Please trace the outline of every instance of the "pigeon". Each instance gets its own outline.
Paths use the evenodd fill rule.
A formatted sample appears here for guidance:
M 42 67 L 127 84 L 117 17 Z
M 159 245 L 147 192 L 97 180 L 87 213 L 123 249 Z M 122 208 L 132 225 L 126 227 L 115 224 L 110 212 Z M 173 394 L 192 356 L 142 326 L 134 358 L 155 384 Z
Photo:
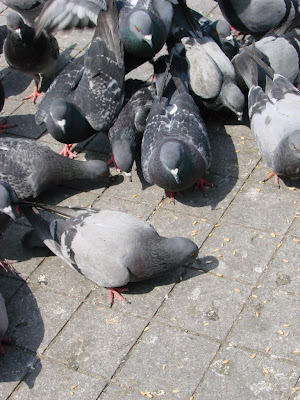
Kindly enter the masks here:
M 236 114 L 239 120 L 241 120 L 245 103 L 244 95 L 236 84 L 234 68 L 230 61 L 212 38 L 208 36 L 203 36 L 200 25 L 195 19 L 191 11 L 182 0 L 179 0 L 179 5 L 174 7 L 174 23 L 172 31 L 173 36 L 168 42 L 169 48 L 175 48 L 178 54 L 186 57 L 189 63 L 190 90 L 195 96 L 197 100 L 208 108 L 217 111 L 223 108 L 227 108 Z
M 39 92 L 40 74 L 43 74 L 52 78 L 54 78 L 56 65 L 59 54 L 59 49 L 57 41 L 53 35 L 47 35 L 43 33 L 37 38 L 36 38 L 34 29 L 25 24 L 22 18 L 16 13 L 12 13 L 7 16 L 7 24 L 8 32 L 7 37 L 4 43 L 4 55 L 7 62 L 11 67 L 31 77 L 35 82 L 35 91 L 24 99 L 28 99 L 32 98 L 35 104 L 37 98 L 43 95 Z
M 146 280 L 167 271 L 182 266 L 195 260 L 198 254 L 198 248 L 194 242 L 187 238 L 179 237 L 167 238 L 160 236 L 150 224 L 130 214 L 116 211 L 93 209 L 81 209 L 53 206 L 30 204 L 20 204 L 20 206 L 24 214 L 48 248 L 72 267 L 100 286 L 106 287 L 109 292 L 110 302 L 112 306 L 114 294 L 124 301 L 120 293 L 126 290 L 123 286 L 131 282 Z M 48 215 L 44 218 L 42 210 L 46 210 Z
M 289 24 L 292 19 L 299 15 L 299 9 L 300 7 L 299 0 L 249 0 L 245 1 L 235 0 L 217 0 L 222 13 L 227 21 L 236 29 L 246 34 L 250 34 L 256 38 L 261 38 L 266 33 L 275 28 Z
M 25 21 L 30 27 L 34 27 L 35 23 L 35 19 L 37 18 L 45 4 L 47 0 L 1 0 L 4 5 L 19 13 Z
M 1 112 L 4 106 L 5 100 L 5 94 L 3 86 L 1 80 L 0 82 L 0 112 Z M 6 119 L 0 123 L 0 133 L 4 133 L 6 130 L 7 129 L 11 128 L 15 126 L 14 124 L 6 124 Z
M 18 200 L 17 196 L 10 186 L 6 183 L 0 180 L 0 237 L 3 234 L 11 222 L 11 221 L 15 221 L 20 214 L 19 208 L 17 204 Z M 9 260 L 0 260 L 0 267 L 4 269 L 7 272 L 15 272 L 14 268 L 10 265 L 15 261 Z M 0 329 L 0 339 L 1 337 L 1 327 Z M 0 317 L 1 315 L 1 309 L 0 311 Z M 0 355 L 1 353 L 1 347 L 0 349 Z
M 134 6 L 128 2 L 124 1 L 119 12 L 119 35 L 123 43 L 126 52 L 137 57 L 147 57 L 152 58 L 163 46 L 165 44 L 170 27 L 173 15 L 173 6 L 171 3 L 178 2 L 173 0 L 138 0 Z
M 0 292 L 0 355 L 2 355 L 4 354 L 4 350 L 2 344 L 3 343 L 4 343 L 8 340 L 4 340 L 3 337 L 5 334 L 7 330 L 8 326 L 8 318 L 5 303 L 5 301 L 3 297 Z
M 46 123 L 48 131 L 57 141 L 68 144 L 81 142 L 91 136 L 97 131 L 108 131 L 122 107 L 124 94 L 124 65 L 123 48 L 118 35 L 118 15 L 116 5 L 114 1 L 108 4 L 108 11 L 100 11 L 94 37 L 89 48 L 83 57 L 76 59 L 64 70 L 59 74 L 46 93 L 38 107 L 35 118 L 37 124 Z
M 146 125 L 146 120 L 152 105 L 154 97 L 154 90 L 152 86 L 144 85 L 135 92 L 123 108 L 114 124 L 109 130 L 108 135 L 110 141 L 112 154 L 112 159 L 117 167 L 121 169 L 129 179 L 131 182 L 131 172 L 133 163 L 138 152 L 141 146 L 143 133 Z
M 37 36 L 43 31 L 51 32 L 52 33 L 63 30 L 75 28 L 83 28 L 97 25 L 97 19 L 100 11 L 107 9 L 107 0 L 48 0 L 45 5 L 38 19 L 35 27 Z
M 37 197 L 41 192 L 51 188 L 55 185 L 62 185 L 80 180 L 91 180 L 100 178 L 109 175 L 107 166 L 105 162 L 98 160 L 81 161 L 73 160 L 61 156 L 50 149 L 47 145 L 28 139 L 8 137 L 0 138 L 0 179 L 11 185 L 20 199 Z
M 255 43 L 256 50 L 262 60 L 271 67 L 274 72 L 283 76 L 296 85 L 300 85 L 300 76 L 299 72 L 300 58 L 300 29 L 293 29 L 292 31 L 279 36 L 274 33 L 270 33 Z M 232 62 L 237 72 L 237 80 L 240 87 L 242 86 L 241 79 L 246 80 L 246 84 L 249 88 L 252 82 L 251 69 L 251 58 L 247 51 L 242 49 L 240 53 L 233 58 Z M 264 68 L 258 66 L 258 85 L 264 89 L 265 89 L 267 75 Z
M 142 166 L 144 178 L 148 183 L 157 185 L 163 188 L 173 200 L 173 193 L 189 188 L 195 183 L 205 191 L 204 186 L 212 185 L 201 178 L 210 166 L 211 160 L 211 151 L 206 127 L 200 115 L 199 110 L 188 91 L 188 84 L 187 63 L 184 58 L 173 55 L 172 61 L 162 57 L 157 60 L 154 66 L 158 94 L 155 98 L 148 117 L 142 143 Z M 168 71 L 165 67 L 166 62 L 171 64 L 171 73 L 172 79 L 168 83 L 165 89 L 163 89 L 165 77 Z

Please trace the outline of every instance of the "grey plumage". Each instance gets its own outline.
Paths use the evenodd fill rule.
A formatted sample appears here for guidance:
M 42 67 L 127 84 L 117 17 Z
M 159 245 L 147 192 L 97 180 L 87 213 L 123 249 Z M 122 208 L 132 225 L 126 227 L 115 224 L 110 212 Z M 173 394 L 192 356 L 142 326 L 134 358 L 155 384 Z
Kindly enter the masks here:
M 5 301 L 3 297 L 0 292 L 0 355 L 2 355 L 4 353 L 1 342 L 7 330 L 8 326 L 8 318 L 5 303 Z
M 107 9 L 107 0 L 48 0 L 45 5 L 37 21 L 36 30 L 38 36 L 44 29 L 48 32 L 56 32 L 62 30 L 75 28 L 82 28 L 96 25 L 99 12 Z
M 8 137 L 6 138 L 0 138 L 0 179 L 10 184 L 20 198 L 36 197 L 39 193 L 56 185 L 64 184 L 80 180 L 87 180 L 100 178 L 103 176 L 108 176 L 108 170 L 105 162 L 98 160 L 91 160 L 84 162 L 68 159 L 56 153 L 47 146 L 43 144 L 29 139 L 13 138 Z
M 62 207 L 47 206 L 41 205 L 41 208 L 51 213 L 45 220 L 40 210 L 24 205 L 22 210 L 45 244 L 58 256 L 79 272 L 99 285 L 109 288 L 115 288 L 126 285 L 128 282 L 144 280 L 193 261 L 197 257 L 198 248 L 191 240 L 184 238 L 165 238 L 160 236 L 150 224 L 138 218 L 126 213 L 116 211 L 89 209 L 73 209 Z
M 37 18 L 40 13 L 46 2 L 46 0 L 1 0 L 3 4 L 15 11 L 19 13 L 29 26 L 34 27 L 35 23 L 35 19 Z
M 135 92 L 123 108 L 114 124 L 109 131 L 108 136 L 110 141 L 112 154 L 115 162 L 117 166 L 131 177 L 131 171 L 133 163 L 141 145 L 143 134 L 146 124 L 146 120 L 152 105 L 154 97 L 154 88 L 148 85 L 144 85 Z
M 98 131 L 106 131 L 110 128 L 122 105 L 123 101 L 124 69 L 123 47 L 118 36 L 118 16 L 115 2 L 110 2 L 107 11 L 100 11 L 94 37 L 89 48 L 84 56 L 71 63 L 56 79 L 50 87 L 39 106 L 35 117 L 38 124 L 45 122 L 49 132 L 59 141 L 63 143 L 73 143 L 81 141 Z
M 171 68 L 172 79 L 164 91 L 163 98 L 160 94 L 155 98 L 148 118 L 142 144 L 142 165 L 144 178 L 150 183 L 154 183 L 168 191 L 175 192 L 186 189 L 198 181 L 210 166 L 211 158 L 211 150 L 205 125 L 200 115 L 198 108 L 189 94 L 187 88 L 188 77 L 186 60 L 180 57 L 173 56 Z M 160 59 L 155 63 L 156 79 L 159 93 L 163 84 L 161 74 L 165 74 L 163 64 Z
M 12 13 L 7 16 L 7 23 L 8 33 L 4 43 L 4 55 L 8 64 L 12 67 L 34 79 L 36 88 L 34 93 L 27 98 L 33 97 L 34 103 L 39 93 L 38 87 L 41 73 L 54 79 L 55 70 L 59 52 L 58 43 L 53 35 L 48 36 L 42 33 L 39 38 L 36 38 L 34 29 L 26 25 L 21 17 L 16 13 Z

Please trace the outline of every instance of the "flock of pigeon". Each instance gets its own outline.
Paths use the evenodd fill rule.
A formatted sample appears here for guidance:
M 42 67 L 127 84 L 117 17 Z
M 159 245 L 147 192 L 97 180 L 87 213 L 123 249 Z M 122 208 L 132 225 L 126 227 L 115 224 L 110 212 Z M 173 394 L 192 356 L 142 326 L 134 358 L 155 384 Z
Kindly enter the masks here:
M 45 246 L 75 269 L 99 285 L 107 288 L 111 305 L 115 295 L 124 301 L 123 292 L 128 282 L 142 280 L 191 262 L 197 257 L 198 248 L 189 238 L 162 238 L 150 224 L 126 213 L 78 207 L 60 207 L 37 203 L 33 199 L 53 185 L 62 185 L 75 180 L 95 180 L 109 175 L 107 164 L 99 160 L 82 162 L 69 158 L 73 144 L 83 141 L 100 131 L 108 132 L 113 164 L 131 178 L 131 170 L 136 156 L 140 151 L 143 176 L 148 183 L 158 185 L 172 198 L 178 192 L 195 185 L 203 190 L 212 184 L 202 178 L 211 165 L 211 151 L 206 127 L 199 110 L 203 107 L 216 111 L 227 107 L 241 121 L 247 103 L 250 125 L 262 157 L 278 181 L 278 176 L 300 179 L 300 96 L 297 87 L 300 83 L 299 69 L 300 59 L 299 0 L 217 0 L 226 20 L 212 22 L 188 7 L 184 0 L 1 0 L 4 4 L 16 11 L 7 16 L 7 26 L 2 39 L 4 56 L 10 66 L 34 79 L 36 88 L 27 99 L 43 96 L 35 114 L 36 124 L 45 123 L 50 134 L 65 146 L 60 156 L 45 145 L 25 138 L 0 137 L 0 233 L 4 232 L 11 220 L 23 213 L 35 229 L 26 238 L 27 245 Z M 55 78 L 56 63 L 59 56 L 59 47 L 53 33 L 64 29 L 83 28 L 96 25 L 92 41 L 85 55 L 74 60 Z M 125 81 L 125 74 L 147 61 L 152 62 L 154 74 L 150 82 Z M 0 294 L 0 340 L 5 333 L 8 323 L 4 301 Z M 250 36 L 252 44 L 242 47 L 232 34 L 232 27 Z M 44 96 L 40 91 L 40 74 L 54 79 Z M 0 81 L 0 108 L 4 103 L 4 92 Z M 3 269 L 12 269 L 7 260 L 1 260 Z M 156 56 L 164 45 L 167 51 L 160 57 Z M 1 123 L 0 128 L 3 132 L 11 126 Z

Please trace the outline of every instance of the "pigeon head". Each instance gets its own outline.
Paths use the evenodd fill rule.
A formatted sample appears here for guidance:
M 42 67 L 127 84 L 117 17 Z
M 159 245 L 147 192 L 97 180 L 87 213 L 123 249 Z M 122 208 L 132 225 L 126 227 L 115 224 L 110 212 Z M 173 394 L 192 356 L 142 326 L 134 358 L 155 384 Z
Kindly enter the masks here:
M 134 160 L 134 155 L 130 145 L 130 142 L 126 141 L 116 141 L 112 146 L 112 152 L 114 156 L 115 161 L 118 167 L 123 171 L 127 173 L 131 171 Z
M 300 179 L 300 130 L 296 130 L 280 141 L 274 153 L 273 166 L 274 172 L 280 175 L 288 176 L 292 179 Z
M 81 163 L 85 170 L 89 179 L 93 179 L 107 177 L 110 175 L 109 170 L 107 165 L 104 161 L 98 160 L 89 160 Z
M 175 141 L 168 141 L 163 144 L 160 151 L 160 159 L 163 165 L 172 175 L 177 183 L 181 182 L 180 174 L 184 166 L 184 162 L 185 156 L 184 150 L 179 142 Z
M 52 118 L 58 126 L 60 130 L 64 133 L 66 124 L 68 118 L 70 118 L 71 112 L 69 105 L 69 103 L 63 99 L 55 99 L 50 105 L 49 111 Z
M 243 94 L 237 85 L 231 82 L 228 82 L 223 84 L 221 91 L 223 100 L 225 106 L 235 113 L 237 116 L 239 121 L 243 120 L 242 119 L 243 111 L 245 104 L 245 98 Z
M 21 17 L 18 13 L 16 13 L 14 12 L 7 15 L 7 27 L 10 33 L 11 32 L 13 34 L 19 36 L 21 40 L 22 38 L 23 29 L 26 25 Z
M 163 254 L 162 248 L 165 248 L 165 251 L 169 253 L 167 259 L 168 259 L 168 263 L 176 267 L 184 265 L 190 264 L 197 258 L 199 250 L 196 244 L 191 240 L 187 238 L 179 237 L 175 237 L 171 238 L 165 238 L 161 242 L 160 248 L 158 253 Z M 162 257 L 165 258 L 166 254 Z
M 233 41 L 233 36 L 231 32 L 229 23 L 227 21 L 223 20 L 217 20 L 212 23 L 210 29 L 210 34 L 217 42 L 221 42 L 225 40 L 234 42 Z
M 14 204 L 18 203 L 18 198 L 16 194 L 9 184 L 5 183 L 7 182 L 0 181 L 0 213 L 1 217 L 4 214 L 8 216 L 15 221 L 18 215 L 18 213 L 14 206 Z

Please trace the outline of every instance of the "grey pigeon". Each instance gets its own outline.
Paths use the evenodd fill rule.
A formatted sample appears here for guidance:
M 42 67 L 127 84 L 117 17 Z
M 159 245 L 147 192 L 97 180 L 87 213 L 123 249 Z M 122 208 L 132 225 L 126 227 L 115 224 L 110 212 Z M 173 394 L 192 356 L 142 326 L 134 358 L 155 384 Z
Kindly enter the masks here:
M 110 141 L 112 154 L 112 159 L 115 163 L 117 167 L 124 171 L 131 181 L 131 172 L 133 163 L 138 152 L 141 146 L 143 134 L 146 124 L 146 120 L 152 105 L 154 97 L 154 88 L 148 85 L 144 85 L 135 92 L 123 108 L 114 124 L 110 129 L 108 135 Z
M 0 82 L 0 112 L 1 112 L 4 106 L 5 100 L 5 94 L 3 86 L 1 80 Z M 14 127 L 16 125 L 10 124 L 6 124 L 6 119 L 0 123 L 0 133 L 4 133 L 6 130 L 7 129 Z
M 166 41 L 169 29 L 171 24 L 173 13 L 173 4 L 174 0 L 138 0 L 134 6 L 127 1 L 123 2 L 119 15 L 119 35 L 124 45 L 125 50 L 129 53 L 137 57 L 152 57 L 162 48 Z
M 278 185 L 278 176 L 285 176 L 294 179 L 300 179 L 300 132 L 299 128 L 300 118 L 299 110 L 300 104 L 300 92 L 284 77 L 278 74 L 274 74 L 273 78 L 266 86 L 265 92 L 260 86 L 257 86 L 257 71 L 256 62 L 263 67 L 264 67 L 254 49 L 251 62 L 253 66 L 252 71 L 253 83 L 249 90 L 248 103 L 250 126 L 254 136 L 261 155 L 266 165 L 270 168 L 272 172 L 265 180 L 265 181 L 275 175 L 275 180 Z
M 107 0 L 48 0 L 45 5 L 36 23 L 36 32 L 38 36 L 44 30 L 48 32 L 55 32 L 67 29 L 80 28 L 96 25 L 99 12 L 107 9 Z
M 200 177 L 205 174 L 211 163 L 211 152 L 206 127 L 200 115 L 199 110 L 188 91 L 188 83 L 187 64 L 185 58 L 173 56 L 171 67 L 171 79 L 163 92 L 165 68 L 165 62 L 163 58 L 158 59 L 155 64 L 155 72 L 158 94 L 154 100 L 148 119 L 142 142 L 142 167 L 144 177 L 148 183 L 160 186 L 173 198 L 173 193 L 186 189 L 197 183 L 204 189 L 205 184 L 210 185 Z
M 18 206 L 15 204 L 18 202 L 18 198 L 15 193 L 12 189 L 6 182 L 0 181 L 0 236 L 5 232 L 11 221 L 15 221 L 20 214 Z M 12 266 L 11 267 L 12 260 L 0 260 L 0 266 L 6 271 L 15 272 Z M 1 309 L 0 314 L 1 316 Z M 0 336 L 1 339 L 1 333 Z
M 257 38 L 261 37 L 266 33 L 273 29 L 290 23 L 299 13 L 299 9 L 300 5 L 298 0 L 249 0 L 245 1 L 237 0 L 218 0 L 218 3 L 223 15 L 230 24 L 236 29 L 246 34 L 250 34 Z
M 28 99 L 33 98 L 33 102 L 35 103 L 37 97 L 42 95 L 39 90 L 40 74 L 43 74 L 52 78 L 54 78 L 55 70 L 59 52 L 58 43 L 53 35 L 47 35 L 43 33 L 37 39 L 35 35 L 34 29 L 26 25 L 21 17 L 16 13 L 12 13 L 7 16 L 7 22 L 8 34 L 4 44 L 4 55 L 6 60 L 11 67 L 31 77 L 35 82 L 35 91 L 29 96 L 25 98 Z
M 38 108 L 35 117 L 37 124 L 46 123 L 48 131 L 56 140 L 68 144 L 75 143 L 85 140 L 97 131 L 108 131 L 121 108 L 123 102 L 124 68 L 123 48 L 118 35 L 118 15 L 115 2 L 111 1 L 108 5 L 107 11 L 100 11 L 94 37 L 89 48 L 83 57 L 77 59 L 61 72 L 46 93 Z
M 274 72 L 283 76 L 296 85 L 300 85 L 300 75 L 299 71 L 300 59 L 300 29 L 295 29 L 290 32 L 280 35 L 273 33 L 267 35 L 255 43 L 256 52 L 259 52 L 261 59 L 272 68 Z M 232 62 L 237 71 L 237 79 L 241 87 L 240 79 L 243 79 L 248 87 L 252 84 L 251 65 L 251 58 L 247 51 L 242 49 L 240 53 L 233 58 Z M 259 66 L 258 67 L 258 85 L 264 89 L 265 89 L 267 75 L 265 69 Z M 247 47 L 251 49 L 251 45 Z
M 1 0 L 3 4 L 15 11 L 19 13 L 29 26 L 34 27 L 35 23 L 35 19 L 37 18 L 41 11 L 47 0 Z
M 125 290 L 122 286 L 126 285 L 130 282 L 145 280 L 193 261 L 197 257 L 198 249 L 194 242 L 189 239 L 180 237 L 168 238 L 160 236 L 150 224 L 129 214 L 117 211 L 90 209 L 77 209 L 39 205 L 35 207 L 23 206 L 21 206 L 23 212 L 45 244 L 50 250 L 79 272 L 100 286 L 106 287 L 109 291 L 112 304 L 114 294 L 124 300 L 119 293 Z M 51 213 L 46 220 L 43 215 L 36 207 L 41 207 Z
M 4 342 L 3 338 L 7 330 L 8 326 L 8 318 L 5 303 L 5 301 L 3 297 L 0 292 L 0 355 L 2 355 L 4 354 L 4 350 L 2 344 Z
M 10 184 L 20 199 L 36 197 L 43 191 L 57 185 L 62 185 L 80 180 L 91 180 L 100 178 L 109 175 L 107 166 L 105 162 L 98 160 L 80 161 L 68 159 L 56 153 L 47 146 L 34 140 L 18 138 L 7 137 L 5 138 L 0 138 L 0 179 Z

